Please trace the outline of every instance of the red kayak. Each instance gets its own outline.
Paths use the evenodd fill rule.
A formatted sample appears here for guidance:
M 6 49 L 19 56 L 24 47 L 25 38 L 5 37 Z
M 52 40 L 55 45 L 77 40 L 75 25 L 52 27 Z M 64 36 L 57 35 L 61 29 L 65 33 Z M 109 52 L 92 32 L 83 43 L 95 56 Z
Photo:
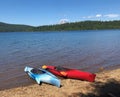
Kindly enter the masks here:
M 53 66 L 43 65 L 42 68 L 47 70 L 55 75 L 60 76 L 66 78 L 76 79 L 85 80 L 90 82 L 94 82 L 95 80 L 96 74 L 90 73 L 91 72 L 86 72 L 75 69 L 71 69 L 58 66 Z

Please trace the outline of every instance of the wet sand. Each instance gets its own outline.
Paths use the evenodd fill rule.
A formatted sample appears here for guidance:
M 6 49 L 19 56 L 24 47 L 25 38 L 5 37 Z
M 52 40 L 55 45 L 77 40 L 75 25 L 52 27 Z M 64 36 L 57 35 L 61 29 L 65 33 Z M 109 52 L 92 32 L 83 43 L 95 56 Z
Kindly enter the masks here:
M 37 84 L 35 82 L 28 77 L 24 71 L 24 67 L 26 66 L 21 66 L 18 68 L 19 67 L 14 68 L 14 67 L 10 69 L 6 70 L 4 71 L 6 72 L 1 72 L 0 75 L 0 83 L 3 83 L 1 84 L 0 85 L 0 91 L 3 90 L 7 89 L 16 88 L 22 86 L 26 86 L 34 84 Z M 87 68 L 83 68 L 78 70 L 87 71 L 93 73 L 100 72 L 104 70 L 111 70 L 115 69 L 120 67 L 120 66 L 119 64 L 117 68 L 117 65 L 113 66 L 115 67 L 110 67 L 106 69 L 104 67 L 98 68 L 95 69 L 96 66 L 97 68 L 97 65 L 91 65 L 95 68 L 93 70 L 90 66 Z M 41 66 L 36 65 L 36 67 L 34 64 L 34 67 L 40 68 Z M 32 65 L 31 67 L 33 67 Z
M 61 83 L 62 87 L 60 88 L 58 88 L 54 86 L 47 84 L 38 85 L 33 81 L 31 80 L 33 84 L 31 85 L 25 86 L 21 85 L 20 87 L 8 89 L 2 90 L 0 92 L 0 96 L 3 97 L 120 97 L 120 69 L 114 69 L 116 70 L 111 70 L 103 71 L 95 74 L 97 75 L 96 78 L 95 82 L 91 83 L 91 82 L 77 80 L 71 79 L 61 79 Z

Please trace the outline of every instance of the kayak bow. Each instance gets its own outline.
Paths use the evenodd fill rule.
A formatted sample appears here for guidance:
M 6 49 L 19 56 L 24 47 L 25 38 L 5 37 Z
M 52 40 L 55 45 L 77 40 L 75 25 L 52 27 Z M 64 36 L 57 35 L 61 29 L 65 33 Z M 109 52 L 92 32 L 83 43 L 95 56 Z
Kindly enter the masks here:
M 31 78 L 35 80 L 38 84 L 42 83 L 42 82 L 54 85 L 58 87 L 60 87 L 60 80 L 54 75 L 47 71 L 43 69 L 40 69 L 28 67 L 26 66 L 24 70 L 30 77 Z

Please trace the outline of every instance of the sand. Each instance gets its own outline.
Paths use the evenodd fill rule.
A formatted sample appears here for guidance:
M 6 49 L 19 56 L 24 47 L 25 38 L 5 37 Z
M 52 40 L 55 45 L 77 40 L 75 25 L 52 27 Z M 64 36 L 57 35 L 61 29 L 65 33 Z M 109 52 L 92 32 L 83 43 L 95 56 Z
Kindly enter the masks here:
M 62 87 L 60 88 L 58 88 L 58 87 L 43 83 L 42 85 L 35 84 L 27 86 L 23 86 L 15 88 L 4 90 L 0 91 L 0 97 L 120 97 L 120 69 L 114 69 L 116 70 L 103 71 L 95 74 L 97 75 L 96 78 L 95 82 L 91 83 L 91 82 L 84 81 L 71 79 L 61 79 L 61 83 Z

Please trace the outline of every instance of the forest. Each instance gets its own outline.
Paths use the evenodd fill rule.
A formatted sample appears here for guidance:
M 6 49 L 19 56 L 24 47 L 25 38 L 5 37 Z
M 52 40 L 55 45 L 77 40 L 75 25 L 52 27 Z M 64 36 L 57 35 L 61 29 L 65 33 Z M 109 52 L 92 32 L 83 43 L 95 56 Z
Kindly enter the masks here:
M 108 21 L 91 21 L 87 20 L 89 21 L 74 22 L 62 24 L 49 25 L 39 26 L 35 27 L 35 26 L 22 25 L 16 24 L 9 24 L 1 22 L 0 23 L 0 32 L 27 32 L 42 31 L 64 31 L 79 30 L 97 30 L 112 29 L 120 29 L 120 20 Z

